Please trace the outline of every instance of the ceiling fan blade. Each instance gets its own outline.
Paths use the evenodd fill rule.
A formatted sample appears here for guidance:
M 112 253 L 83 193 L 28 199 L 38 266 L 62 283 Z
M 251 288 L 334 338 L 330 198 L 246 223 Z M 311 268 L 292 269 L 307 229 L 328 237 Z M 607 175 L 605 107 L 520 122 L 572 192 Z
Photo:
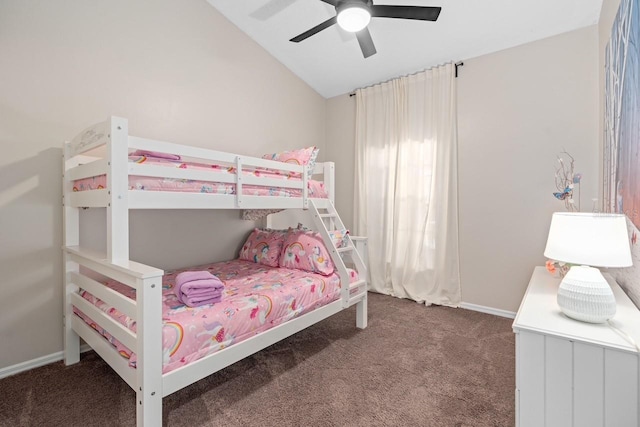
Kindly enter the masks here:
M 336 6 L 337 4 L 337 0 L 320 0 L 322 1 L 329 4 L 333 6 Z
M 379 17 L 396 18 L 420 20 L 433 21 L 437 20 L 442 7 L 405 6 L 379 5 L 373 5 L 371 8 L 371 13 L 372 17 Z
M 367 58 L 377 53 L 377 52 L 370 34 L 369 30 L 365 27 L 362 31 L 356 32 L 356 36 L 363 54 L 364 58 Z
M 312 28 L 289 40 L 292 42 L 296 42 L 297 43 L 304 40 L 321 31 L 333 25 L 337 22 L 337 15 L 331 18 Z

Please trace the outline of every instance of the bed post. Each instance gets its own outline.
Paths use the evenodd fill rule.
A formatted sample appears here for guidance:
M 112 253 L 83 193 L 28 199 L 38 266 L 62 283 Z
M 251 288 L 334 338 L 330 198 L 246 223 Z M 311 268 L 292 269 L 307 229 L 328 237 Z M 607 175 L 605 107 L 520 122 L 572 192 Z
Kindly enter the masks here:
M 107 188 L 109 196 L 109 202 L 107 208 L 107 255 L 110 261 L 129 261 L 129 226 L 128 191 L 128 120 L 117 117 L 111 117 L 109 121 L 110 136 L 107 145 L 107 157 L 110 166 L 107 173 Z
M 136 292 L 137 308 L 137 327 L 136 331 L 137 339 L 137 367 L 136 372 L 137 376 L 136 399 L 137 427 L 162 426 L 162 404 L 163 392 L 162 375 L 163 359 L 162 330 L 163 326 L 162 317 L 162 275 L 157 276 L 138 280 Z
M 63 325 L 64 361 L 66 366 L 79 362 L 80 356 L 80 342 L 79 337 L 76 332 L 72 329 L 71 321 L 73 314 L 73 307 L 71 301 L 71 294 L 77 293 L 78 287 L 70 279 L 71 273 L 80 271 L 77 263 L 70 260 L 66 251 L 63 251 Z M 67 170 L 78 165 L 77 159 L 72 159 L 70 146 L 69 142 L 64 142 L 63 147 L 62 169 L 63 175 L 63 196 L 62 200 L 63 214 L 63 247 L 79 245 L 79 208 L 68 206 L 68 196 L 73 190 L 73 185 L 67 174 Z
M 367 320 L 368 316 L 367 307 L 367 300 L 368 296 L 366 293 L 362 300 L 356 304 L 356 327 L 360 329 L 365 329 L 367 326 Z
M 330 202 L 335 205 L 335 164 L 332 162 L 324 162 L 323 165 L 324 170 L 323 171 L 323 177 L 324 185 L 329 197 Z
M 361 258 L 364 269 L 358 273 L 362 274 L 369 284 L 368 270 L 369 272 L 368 253 L 368 238 L 359 236 L 349 236 L 355 246 L 357 251 Z M 366 292 L 363 300 L 356 304 L 356 326 L 361 329 L 367 328 L 367 319 L 368 315 L 367 311 L 368 295 Z

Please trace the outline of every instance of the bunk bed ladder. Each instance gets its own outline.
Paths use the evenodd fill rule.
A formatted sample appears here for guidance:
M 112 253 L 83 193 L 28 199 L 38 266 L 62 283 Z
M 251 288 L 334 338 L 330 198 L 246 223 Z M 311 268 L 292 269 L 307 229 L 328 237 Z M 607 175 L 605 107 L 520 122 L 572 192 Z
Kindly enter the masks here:
M 325 245 L 329 249 L 332 260 L 336 266 L 342 283 L 342 298 L 345 308 L 357 304 L 357 327 L 362 328 L 366 327 L 367 287 L 367 267 L 349 235 L 345 236 L 346 245 L 340 248 L 336 247 L 330 235 L 330 231 L 346 229 L 332 202 L 328 200 L 318 207 L 312 200 L 310 204 L 313 219 L 318 232 L 322 235 Z M 347 264 L 358 272 L 358 280 L 351 283 L 347 269 Z

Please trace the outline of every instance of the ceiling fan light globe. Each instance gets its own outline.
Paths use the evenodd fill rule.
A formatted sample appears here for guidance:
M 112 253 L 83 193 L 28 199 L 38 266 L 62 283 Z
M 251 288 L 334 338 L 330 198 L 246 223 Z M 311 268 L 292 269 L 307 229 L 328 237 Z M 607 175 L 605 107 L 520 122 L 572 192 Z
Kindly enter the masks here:
M 356 5 L 351 5 L 344 8 L 337 14 L 337 21 L 340 27 L 346 31 L 351 32 L 357 32 L 365 28 L 370 23 L 371 15 L 368 9 L 362 6 Z

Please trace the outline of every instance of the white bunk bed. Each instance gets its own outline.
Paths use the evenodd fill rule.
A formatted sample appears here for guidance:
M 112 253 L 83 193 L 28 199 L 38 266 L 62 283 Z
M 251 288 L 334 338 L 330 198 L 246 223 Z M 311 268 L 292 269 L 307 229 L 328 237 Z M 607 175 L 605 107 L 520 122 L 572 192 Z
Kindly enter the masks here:
M 306 166 L 296 165 L 130 136 L 127 119 L 113 117 L 86 130 L 63 147 L 64 271 L 64 358 L 67 365 L 78 363 L 80 356 L 80 338 L 90 345 L 137 393 L 137 426 L 162 426 L 162 398 L 357 303 L 356 326 L 365 329 L 367 322 L 367 298 L 366 267 L 354 243 L 367 241 L 348 237 L 346 247 L 338 248 L 333 244 L 329 232 L 344 227 L 332 203 L 334 192 L 334 163 L 318 164 L 313 173 L 321 175 L 329 197 L 323 200 L 308 197 Z M 341 281 L 340 299 L 167 373 L 163 374 L 162 337 L 162 286 L 163 270 L 129 260 L 129 213 L 130 209 L 308 209 L 337 269 Z M 129 176 L 142 176 L 232 183 L 236 194 L 210 194 L 129 190 Z M 131 163 L 128 159 L 129 152 L 136 149 L 174 154 L 207 162 L 233 166 L 237 172 L 233 175 L 204 171 Z M 106 230 L 107 253 L 99 253 L 80 247 L 79 214 L 80 208 L 107 208 Z M 103 328 L 137 354 L 137 367 L 133 368 L 103 336 L 74 314 L 74 305 L 90 316 Z M 136 321 L 137 331 L 133 332 L 84 300 L 79 294 L 79 289 L 84 289 Z M 243 185 L 284 187 L 299 190 L 301 197 L 252 196 L 243 192 Z M 74 181 L 106 174 L 106 188 L 73 192 Z M 301 179 L 281 180 L 258 176 L 252 172 L 257 168 L 300 174 Z M 102 279 L 116 280 L 136 290 L 136 299 L 132 300 L 105 286 Z M 346 261 L 357 270 L 360 279 L 350 284 Z M 104 157 L 88 157 L 85 153 L 101 147 Z

